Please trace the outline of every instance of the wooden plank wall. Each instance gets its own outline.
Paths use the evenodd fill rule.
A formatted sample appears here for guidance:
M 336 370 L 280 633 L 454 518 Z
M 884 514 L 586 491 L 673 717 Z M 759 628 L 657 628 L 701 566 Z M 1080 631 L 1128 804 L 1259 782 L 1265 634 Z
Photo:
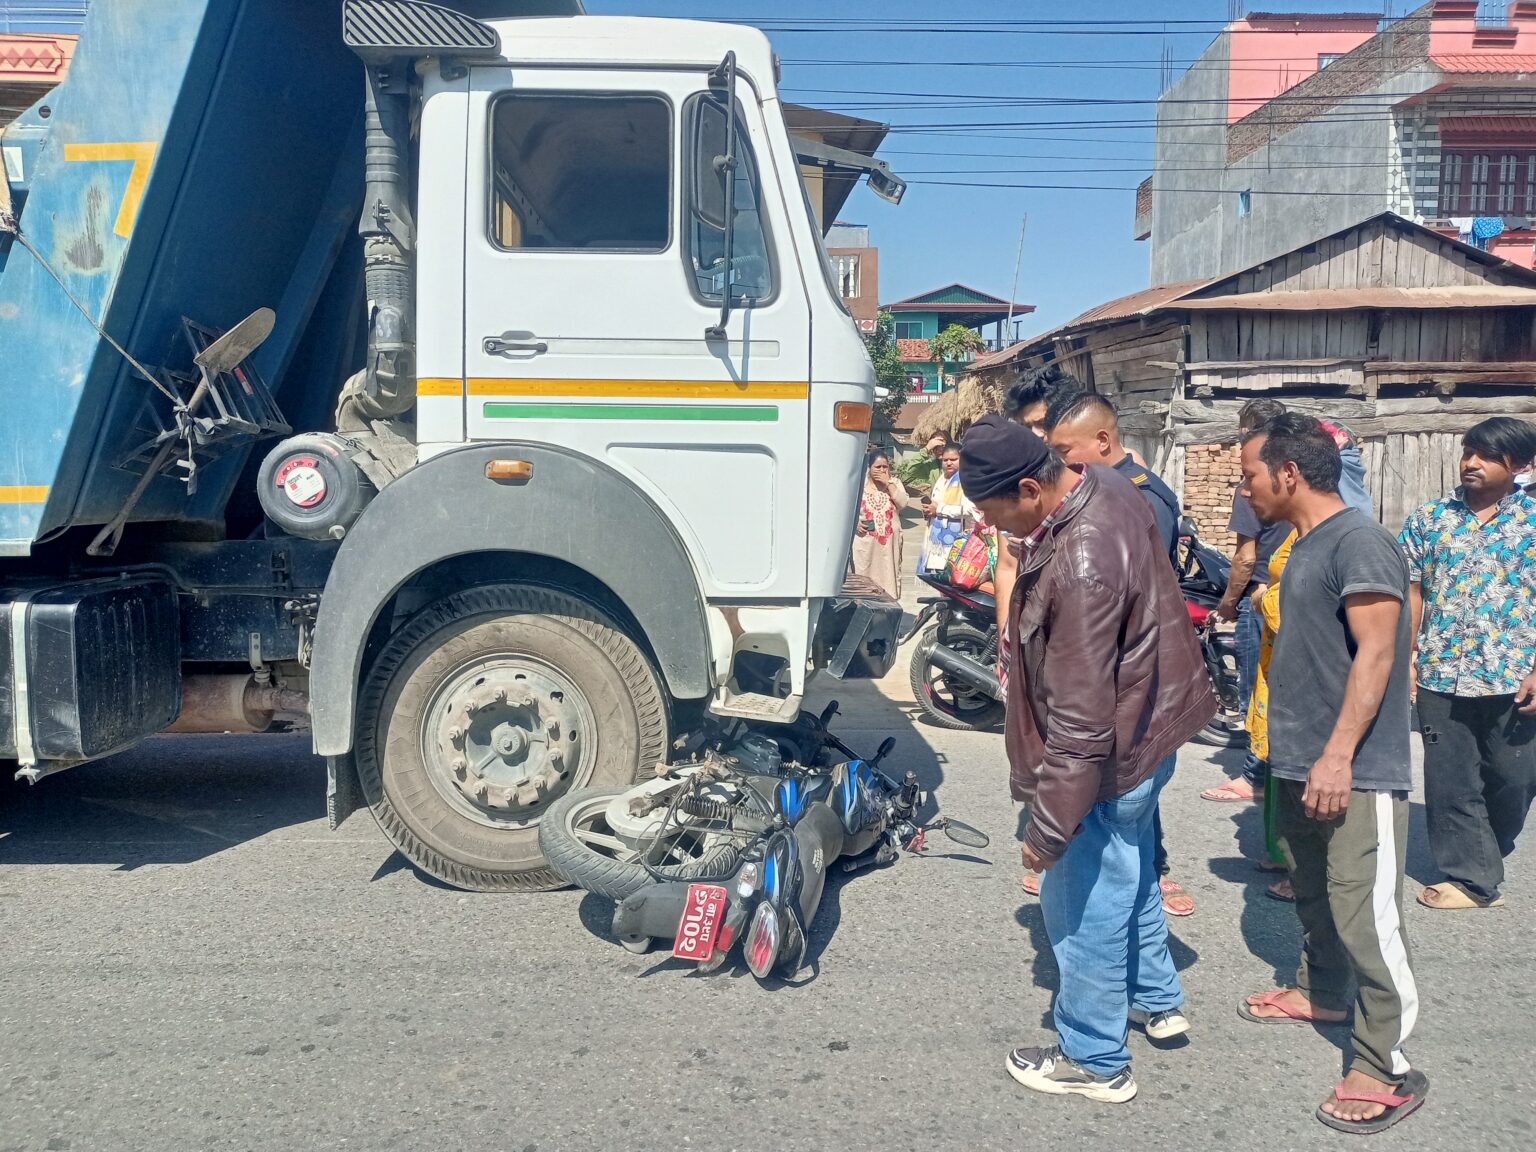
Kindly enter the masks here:
M 1461 436 L 1447 433 L 1408 433 L 1366 438 L 1362 444 L 1362 458 L 1377 517 L 1390 532 L 1399 532 L 1407 516 L 1422 504 L 1442 497 L 1458 487 L 1461 452 Z
M 1207 290 L 1208 295 L 1357 287 L 1446 287 L 1484 284 L 1505 285 L 1524 284 L 1493 265 L 1484 265 L 1453 241 L 1439 236 L 1377 220 L 1317 242 L 1225 280 Z

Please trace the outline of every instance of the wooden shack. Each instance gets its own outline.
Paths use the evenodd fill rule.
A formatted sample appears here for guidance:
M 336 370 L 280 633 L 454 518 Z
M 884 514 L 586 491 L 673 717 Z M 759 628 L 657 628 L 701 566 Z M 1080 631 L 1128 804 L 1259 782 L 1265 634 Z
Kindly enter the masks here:
M 1155 287 L 1100 306 L 1053 331 L 976 362 L 968 382 L 998 401 L 1009 383 L 1053 360 L 1112 401 L 1120 412 L 1123 436 L 1177 488 L 1207 536 L 1220 542 L 1236 476 L 1236 413 L 1245 401 L 1261 394 L 1346 425 L 1362 439 L 1368 482 L 1380 520 L 1394 531 L 1417 505 L 1457 485 L 1461 432 L 1491 415 L 1536 416 L 1536 274 L 1388 212 L 1236 274 L 1212 280 Z

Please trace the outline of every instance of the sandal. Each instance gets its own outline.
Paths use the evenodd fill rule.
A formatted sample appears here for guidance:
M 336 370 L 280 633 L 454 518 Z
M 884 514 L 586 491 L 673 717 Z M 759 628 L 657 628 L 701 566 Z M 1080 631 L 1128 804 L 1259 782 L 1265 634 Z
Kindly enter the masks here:
M 1382 1114 L 1369 1120 L 1354 1121 L 1342 1119 L 1327 1112 L 1320 1106 L 1316 1113 L 1318 1119 L 1333 1129 L 1352 1134 L 1373 1134 L 1385 1131 L 1416 1111 L 1424 1103 L 1429 1086 L 1426 1075 L 1416 1070 L 1409 1070 L 1398 1093 L 1362 1093 L 1346 1091 L 1342 1082 L 1334 1089 L 1333 1099 L 1338 1102 L 1352 1101 L 1378 1103 L 1387 1108 Z
M 1421 890 L 1417 898 L 1420 905 L 1437 910 L 1459 910 L 1496 908 L 1504 906 L 1503 896 L 1488 902 L 1479 902 L 1454 883 L 1444 882 L 1440 884 L 1428 886 Z
M 1040 893 L 1041 874 L 1033 872 L 1026 872 L 1021 883 L 1021 888 L 1026 894 L 1039 897 Z
M 1192 896 L 1178 883 L 1167 877 L 1159 877 L 1159 887 L 1162 898 L 1162 904 L 1165 914 L 1177 917 L 1185 917 L 1191 915 L 1194 910 L 1194 901 Z M 1169 902 L 1181 896 L 1188 902 L 1188 907 L 1181 910 L 1172 906 Z
M 1250 1005 L 1246 998 L 1239 1001 L 1238 1010 L 1239 1016 L 1250 1022 L 1262 1024 L 1301 1024 L 1317 1026 L 1345 1024 L 1348 1020 L 1327 1020 L 1316 1018 L 1309 1013 L 1305 1014 L 1282 1001 L 1292 988 L 1279 988 L 1264 994 L 1257 1005 Z M 1259 1016 L 1252 1010 L 1256 1007 L 1270 1007 L 1278 1009 L 1283 1015 L 1279 1016 Z
M 1244 780 L 1230 780 L 1219 786 L 1204 790 L 1199 794 L 1202 799 L 1221 803 L 1258 802 L 1262 801 L 1262 790 L 1256 790 Z M 1246 794 L 1239 789 L 1247 788 Z
M 1288 877 L 1266 887 L 1266 897 L 1284 903 L 1295 904 L 1295 894 Z

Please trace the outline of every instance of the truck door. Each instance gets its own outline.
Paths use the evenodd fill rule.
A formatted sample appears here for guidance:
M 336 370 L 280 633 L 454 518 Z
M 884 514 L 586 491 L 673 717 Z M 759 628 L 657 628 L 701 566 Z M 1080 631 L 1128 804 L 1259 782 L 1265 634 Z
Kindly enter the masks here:
M 718 201 L 723 178 L 715 164 L 725 137 L 725 101 L 709 91 L 707 74 L 502 68 L 475 69 L 469 80 L 467 219 L 464 270 L 464 426 L 467 439 L 548 441 L 585 453 L 627 475 L 673 519 L 694 557 L 706 597 L 802 598 L 806 591 L 809 309 L 757 94 L 744 76 L 738 84 L 734 308 L 723 340 L 705 335 L 720 319 L 722 231 L 709 223 L 710 178 Z M 636 547 L 635 563 L 644 564 L 643 543 L 615 539 L 615 547 Z

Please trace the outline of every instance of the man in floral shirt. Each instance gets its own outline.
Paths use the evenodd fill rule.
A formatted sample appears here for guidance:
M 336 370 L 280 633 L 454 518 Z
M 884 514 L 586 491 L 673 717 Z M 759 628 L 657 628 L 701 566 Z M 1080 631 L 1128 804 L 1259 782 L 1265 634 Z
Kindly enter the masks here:
M 1460 486 L 1451 497 L 1422 507 L 1409 518 L 1399 539 L 1409 559 L 1414 630 L 1417 640 L 1417 699 L 1424 744 L 1427 820 L 1432 853 L 1447 881 L 1423 889 L 1419 902 L 1434 909 L 1484 908 L 1502 905 L 1503 858 L 1510 855 L 1536 793 L 1536 499 L 1514 483 L 1536 456 L 1536 425 L 1501 416 L 1478 424 L 1464 435 Z

